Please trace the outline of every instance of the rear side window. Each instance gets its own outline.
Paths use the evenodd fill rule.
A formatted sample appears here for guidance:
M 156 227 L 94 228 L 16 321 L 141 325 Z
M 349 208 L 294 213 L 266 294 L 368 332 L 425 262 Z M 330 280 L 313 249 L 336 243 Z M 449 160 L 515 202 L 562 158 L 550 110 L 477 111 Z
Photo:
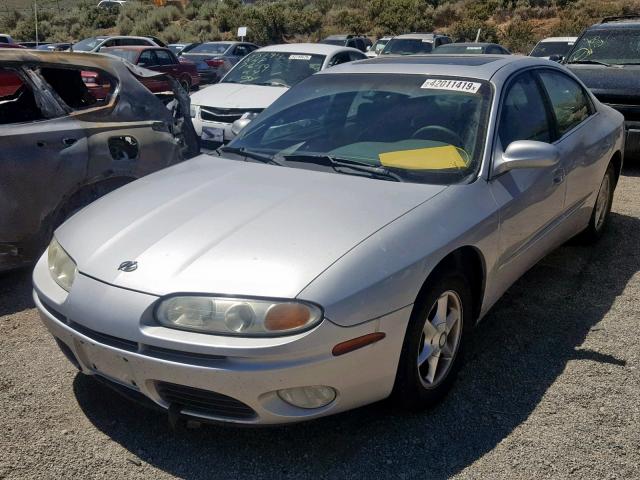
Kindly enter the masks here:
M 0 68 L 0 124 L 5 124 L 20 123 L 38 120 L 45 118 L 42 113 L 36 102 L 33 90 L 22 80 L 16 71 L 10 69 Z
M 73 68 L 56 68 L 46 67 L 35 69 L 26 67 L 19 70 L 0 68 L 0 124 L 12 124 L 57 118 L 73 112 L 103 106 L 110 100 L 117 85 L 117 81 L 103 72 Z
M 351 57 L 349 53 L 350 52 L 338 52 L 330 61 L 329 66 L 335 66 L 340 64 L 349 62 L 351 61 Z
M 164 50 L 156 50 L 155 52 L 157 59 L 158 65 L 172 65 L 176 63 L 170 53 Z
M 119 39 L 118 42 L 119 45 L 139 46 L 143 46 L 152 45 L 152 42 L 148 40 L 140 39 L 131 39 L 127 38 L 125 39 Z
M 247 46 L 243 45 L 239 45 L 237 46 L 236 46 L 234 51 L 234 55 L 239 56 L 246 56 L 250 51 Z
M 561 73 L 548 70 L 538 73 L 549 96 L 556 119 L 558 131 L 560 137 L 587 119 L 592 112 L 591 105 L 582 87 L 572 79 Z
M 117 84 L 116 80 L 104 72 L 96 70 L 80 70 L 76 68 L 40 68 L 40 75 L 55 92 L 68 108 L 74 111 L 88 109 L 102 106 L 109 102 Z
M 528 72 L 518 76 L 510 85 L 504 99 L 500 115 L 499 136 L 504 150 L 509 144 L 518 140 L 533 140 L 545 142 L 551 142 L 552 138 L 551 128 L 542 93 L 534 77 Z

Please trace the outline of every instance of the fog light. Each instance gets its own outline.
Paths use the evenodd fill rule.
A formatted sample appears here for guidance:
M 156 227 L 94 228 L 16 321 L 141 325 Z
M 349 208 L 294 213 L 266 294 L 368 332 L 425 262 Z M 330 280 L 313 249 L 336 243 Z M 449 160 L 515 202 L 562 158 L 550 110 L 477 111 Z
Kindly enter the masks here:
M 296 407 L 308 409 L 319 408 L 329 404 L 336 398 L 336 392 L 333 388 L 326 386 L 306 386 L 280 390 L 277 392 L 279 397 L 284 401 Z

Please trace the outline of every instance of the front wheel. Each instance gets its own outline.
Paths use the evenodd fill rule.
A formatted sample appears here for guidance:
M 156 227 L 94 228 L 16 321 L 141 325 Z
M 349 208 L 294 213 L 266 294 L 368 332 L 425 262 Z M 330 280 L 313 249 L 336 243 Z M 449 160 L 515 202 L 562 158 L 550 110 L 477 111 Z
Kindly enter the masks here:
M 615 169 L 613 165 L 609 164 L 602 181 L 599 189 L 597 198 L 587 228 L 580 234 L 579 239 L 584 243 L 593 243 L 601 237 L 607 224 L 612 205 L 616 179 Z
M 448 273 L 433 279 L 432 285 L 416 304 L 407 328 L 394 388 L 395 397 L 405 407 L 411 409 L 421 409 L 429 406 L 440 400 L 452 385 L 461 363 L 461 351 L 466 331 L 471 324 L 472 300 L 469 284 L 466 278 L 458 273 Z

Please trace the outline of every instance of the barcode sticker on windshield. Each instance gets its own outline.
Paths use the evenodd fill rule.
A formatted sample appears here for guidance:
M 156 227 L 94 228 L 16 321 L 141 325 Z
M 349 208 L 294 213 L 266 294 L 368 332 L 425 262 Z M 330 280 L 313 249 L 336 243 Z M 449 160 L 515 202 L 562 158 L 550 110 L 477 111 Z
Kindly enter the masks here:
M 425 89 L 434 89 L 456 91 L 476 94 L 481 86 L 482 83 L 465 81 L 441 79 L 427 79 L 421 87 Z
M 307 60 L 305 61 L 311 60 L 311 55 L 301 55 L 293 54 L 289 56 L 290 61 L 291 60 Z

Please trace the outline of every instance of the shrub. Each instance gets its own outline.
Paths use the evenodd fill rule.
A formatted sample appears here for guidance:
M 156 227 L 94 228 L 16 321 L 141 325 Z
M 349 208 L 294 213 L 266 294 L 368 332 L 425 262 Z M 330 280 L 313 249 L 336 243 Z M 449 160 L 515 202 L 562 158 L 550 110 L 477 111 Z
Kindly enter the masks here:
M 515 53 L 528 53 L 534 45 L 535 41 L 533 28 L 530 22 L 525 20 L 515 19 L 507 26 L 500 36 L 501 43 Z

